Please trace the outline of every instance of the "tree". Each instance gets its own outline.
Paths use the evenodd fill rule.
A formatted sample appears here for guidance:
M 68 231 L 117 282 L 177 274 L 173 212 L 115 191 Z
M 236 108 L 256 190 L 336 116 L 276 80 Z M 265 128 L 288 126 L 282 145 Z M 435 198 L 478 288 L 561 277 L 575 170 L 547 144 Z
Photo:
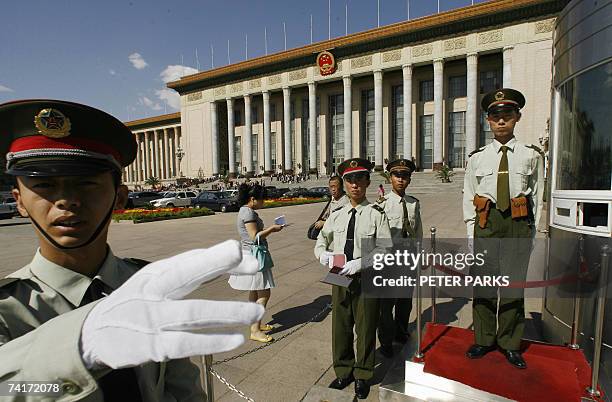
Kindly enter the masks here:
M 153 188 L 157 188 L 160 184 L 161 183 L 159 179 L 157 177 L 153 176 L 150 177 L 145 180 L 145 184 L 150 186 Z

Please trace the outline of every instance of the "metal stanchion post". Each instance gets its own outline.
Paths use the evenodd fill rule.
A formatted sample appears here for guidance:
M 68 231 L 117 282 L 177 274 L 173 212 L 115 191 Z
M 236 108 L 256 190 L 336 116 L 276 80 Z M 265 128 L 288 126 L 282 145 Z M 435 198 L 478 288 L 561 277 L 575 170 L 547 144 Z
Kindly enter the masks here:
M 214 389 L 213 376 L 210 370 L 212 367 L 212 355 L 205 355 L 203 360 L 204 360 L 205 379 L 206 393 L 206 402 L 214 402 Z
M 571 338 L 568 347 L 571 349 L 576 350 L 580 348 L 578 343 L 579 325 L 580 320 L 581 298 L 579 298 L 581 291 L 581 281 L 579 276 L 579 280 L 577 281 L 574 299 L 574 308 L 572 326 Z M 579 239 L 578 258 L 578 276 L 581 272 L 581 265 L 584 258 L 584 237 L 582 234 Z
M 597 388 L 602 347 L 604 316 L 607 291 L 607 287 L 608 267 L 610 247 L 606 244 L 601 247 L 601 260 L 600 273 L 598 287 L 598 293 L 594 341 L 594 352 L 592 364 L 592 369 L 591 386 L 587 388 L 587 392 L 592 396 L 599 397 L 600 393 Z
M 436 288 L 432 286 L 431 289 L 431 322 L 434 323 L 436 322 Z M 430 227 L 431 238 L 431 242 L 432 254 L 436 254 L 436 231 L 437 231 L 436 227 Z M 435 277 L 435 268 L 433 264 L 431 267 L 431 275 Z
M 415 289 L 416 296 L 417 308 L 416 323 L 417 347 L 415 352 L 414 357 L 418 359 L 423 359 L 423 354 L 421 351 L 421 344 L 422 340 L 421 327 L 422 305 L 421 290 L 420 280 L 421 274 L 421 268 L 420 259 L 418 260 L 415 268 L 416 272 L 416 291 Z M 416 246 L 416 253 L 420 253 L 421 249 L 421 241 L 417 239 Z

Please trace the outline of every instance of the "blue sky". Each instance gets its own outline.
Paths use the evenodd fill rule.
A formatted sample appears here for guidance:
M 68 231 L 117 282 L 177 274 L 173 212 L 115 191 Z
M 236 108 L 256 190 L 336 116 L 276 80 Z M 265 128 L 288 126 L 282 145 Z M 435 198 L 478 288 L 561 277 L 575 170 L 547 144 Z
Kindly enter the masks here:
M 310 14 L 313 16 L 313 42 L 328 39 L 328 0 L 291 1 L 271 0 L 227 0 L 223 1 L 195 0 L 166 1 L 150 0 L 108 0 L 104 1 L 82 0 L 21 0 L 3 2 L 0 20 L 0 102 L 28 98 L 55 98 L 85 103 L 104 110 L 125 121 L 178 111 L 177 93 L 165 87 L 165 82 L 196 71 L 196 48 L 201 71 L 211 69 L 211 44 L 214 49 L 215 68 L 228 64 L 227 40 L 230 40 L 230 59 L 232 63 L 245 60 L 245 36 L 248 36 L 248 58 L 264 55 L 264 26 L 268 34 L 268 55 L 284 49 L 283 20 L 286 24 L 288 49 L 310 43 Z M 377 27 L 377 0 L 331 0 L 331 37 L 345 35 L 345 4 L 349 4 L 348 33 L 357 32 Z M 380 0 L 380 26 L 405 20 L 407 16 L 407 0 Z M 437 13 L 437 0 L 410 0 L 410 19 Z M 471 5 L 471 0 L 440 0 L 440 11 Z

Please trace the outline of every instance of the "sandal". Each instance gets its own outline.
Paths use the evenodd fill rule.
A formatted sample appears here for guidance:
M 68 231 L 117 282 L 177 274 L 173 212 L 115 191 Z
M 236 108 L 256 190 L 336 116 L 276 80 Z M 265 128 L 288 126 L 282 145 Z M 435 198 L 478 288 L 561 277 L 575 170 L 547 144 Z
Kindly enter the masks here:
M 265 332 L 270 331 L 274 329 L 275 328 L 271 325 L 267 324 L 261 324 L 259 330 Z
M 274 340 L 270 335 L 266 335 L 262 337 L 259 337 L 253 334 L 250 335 L 250 340 L 256 341 L 264 343 L 269 343 L 273 341 Z

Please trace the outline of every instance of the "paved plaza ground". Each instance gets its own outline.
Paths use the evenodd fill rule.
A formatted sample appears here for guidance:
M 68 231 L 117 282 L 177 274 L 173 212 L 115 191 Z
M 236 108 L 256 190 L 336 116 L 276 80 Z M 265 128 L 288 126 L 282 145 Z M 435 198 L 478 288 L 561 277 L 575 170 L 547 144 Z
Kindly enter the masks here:
M 331 314 L 325 313 L 318 319 L 284 339 L 263 349 L 215 367 L 218 372 L 255 401 L 301 401 L 308 393 L 323 392 L 334 377 L 331 356 Z M 331 302 L 331 288 L 319 282 L 325 271 L 313 255 L 314 241 L 306 239 L 306 230 L 325 204 L 306 205 L 260 210 L 260 215 L 266 224 L 270 224 L 276 216 L 284 214 L 292 225 L 268 238 L 275 264 L 274 274 L 277 287 L 273 289 L 265 320 L 276 327 L 272 335 L 277 338 L 300 326 Z M 238 239 L 236 228 L 236 213 L 217 214 L 212 216 L 139 224 L 117 222 L 111 225 L 109 241 L 114 253 L 119 256 L 156 260 L 195 248 L 207 247 L 227 239 Z M 431 226 L 437 227 L 439 239 L 463 237 L 465 233 L 461 210 L 461 189 L 462 177 L 450 184 L 436 183 L 431 175 L 416 175 L 412 192 L 421 202 L 424 231 L 427 237 Z M 24 219 L 0 220 L 0 278 L 28 263 L 37 247 L 37 241 L 32 227 Z M 469 300 L 442 299 L 439 311 L 440 320 L 463 327 L 471 327 L 471 310 Z M 233 290 L 227 283 L 227 277 L 221 277 L 202 286 L 191 297 L 224 300 L 247 300 L 246 292 Z M 240 397 L 215 380 L 215 401 L 240 401 Z M 380 383 L 393 363 L 377 354 L 376 382 Z M 226 358 L 261 345 L 248 340 L 240 349 L 214 357 L 214 361 Z M 352 384 L 345 393 L 329 394 L 328 400 L 352 400 Z M 539 312 L 541 308 L 536 300 L 527 305 L 529 311 Z M 375 201 L 375 189 L 379 181 L 373 181 L 369 194 L 370 201 Z M 378 401 L 378 387 L 374 386 L 368 401 Z M 397 364 L 406 357 L 396 353 Z M 244 329 L 248 339 L 248 328 Z M 390 185 L 384 185 L 389 192 Z

